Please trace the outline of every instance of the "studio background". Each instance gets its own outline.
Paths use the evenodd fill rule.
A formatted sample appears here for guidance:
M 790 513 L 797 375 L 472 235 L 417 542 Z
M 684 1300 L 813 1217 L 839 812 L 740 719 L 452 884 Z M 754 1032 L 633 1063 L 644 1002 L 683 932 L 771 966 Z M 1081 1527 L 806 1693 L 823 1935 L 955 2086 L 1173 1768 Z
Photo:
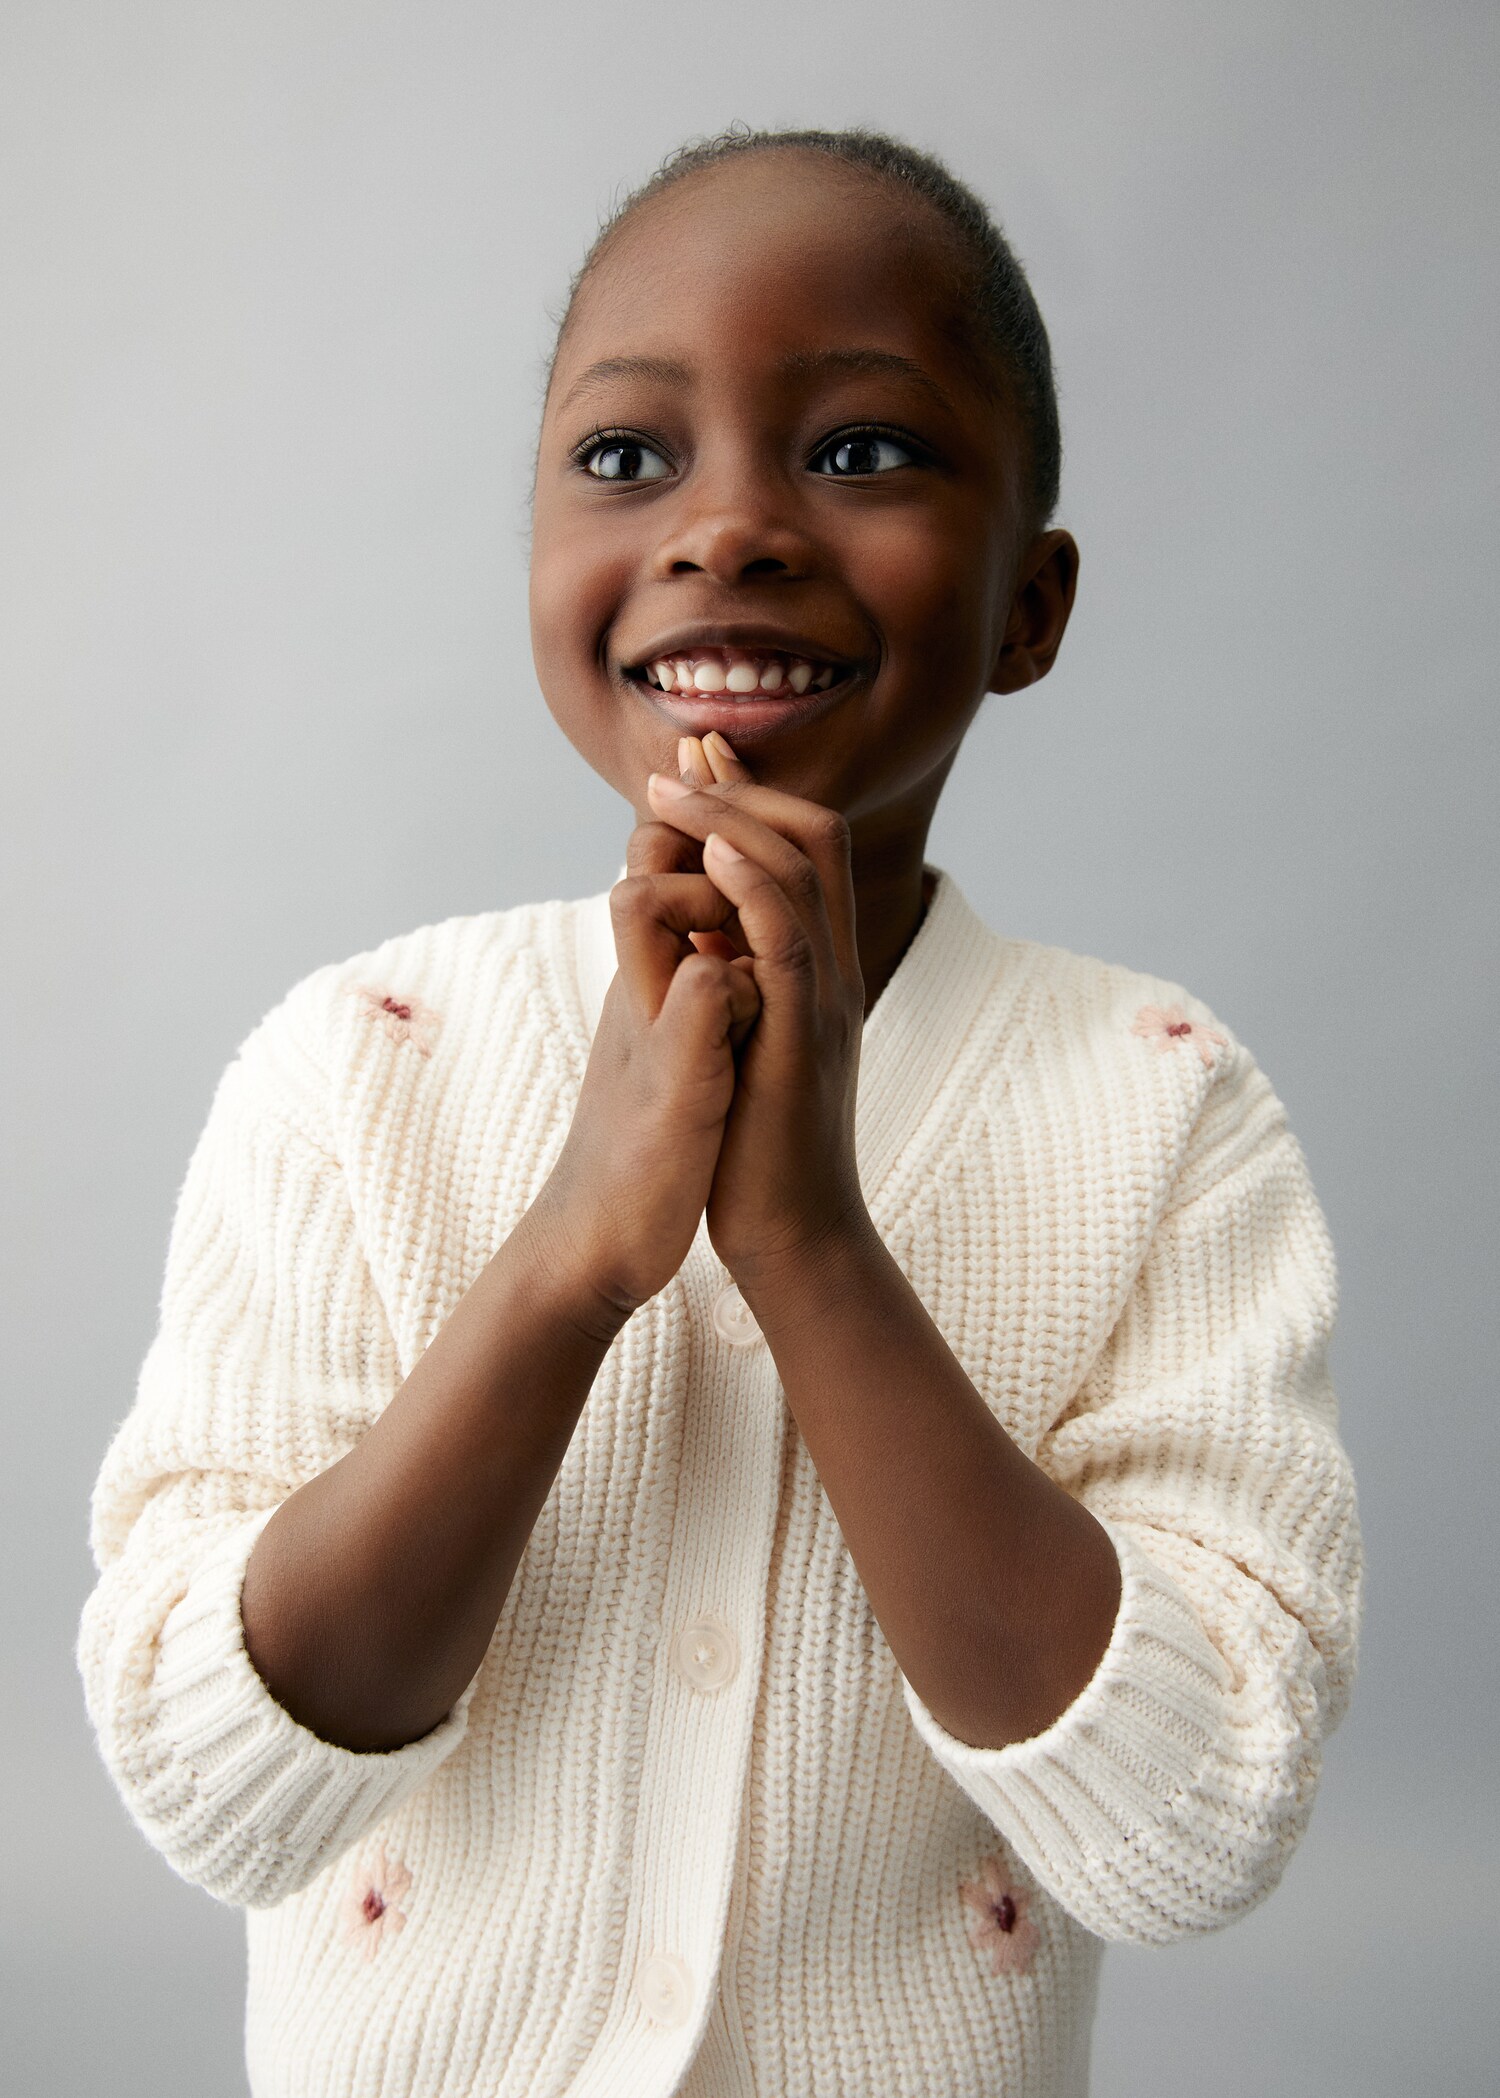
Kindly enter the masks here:
M 1361 1680 L 1304 1844 L 1271 1902 L 1223 1935 L 1162 1952 L 1112 1951 L 1095 2039 L 1096 2098 L 1386 2098 L 1493 2091 L 1496 1947 L 1494 1397 L 1495 694 L 1496 12 L 1457 4 L 968 4 L 548 5 L 8 1 L 0 18 L 0 489 L 5 909 L 5 1617 L 0 1980 L 7 2080 L 28 2098 L 231 2098 L 242 2091 L 243 1921 L 173 1875 L 128 1822 L 89 1736 L 71 1649 L 88 1588 L 87 1495 L 151 1334 L 173 1201 L 219 1073 L 258 1018 L 307 970 L 435 918 L 607 887 L 623 855 L 629 813 L 562 740 L 535 689 L 525 625 L 526 491 L 550 320 L 602 211 L 679 139 L 729 122 L 877 123 L 940 151 L 994 203 L 1031 273 L 1055 345 L 1067 450 L 1061 515 L 1083 547 L 1079 605 L 1054 675 L 1019 698 L 989 700 L 949 782 L 931 847 L 993 927 L 1180 979 L 1247 1042 L 1287 1104 L 1334 1232 L 1343 1286 L 1334 1367 L 1366 1525 L 1370 1583 Z

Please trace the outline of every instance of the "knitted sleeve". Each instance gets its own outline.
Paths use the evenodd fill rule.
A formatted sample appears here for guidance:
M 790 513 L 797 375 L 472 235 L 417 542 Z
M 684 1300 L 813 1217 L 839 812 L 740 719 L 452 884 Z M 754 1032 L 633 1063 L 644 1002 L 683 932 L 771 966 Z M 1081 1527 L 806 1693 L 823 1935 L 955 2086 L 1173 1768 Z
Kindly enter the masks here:
M 1361 1553 L 1351 1472 L 1338 1438 L 1325 1353 L 1337 1294 L 1332 1246 L 1299 1146 L 1267 1081 L 1242 1048 L 1230 1047 L 1210 1087 L 1183 1165 L 1123 1312 L 1081 1391 L 1040 1446 L 1037 1462 L 1088 1506 L 1113 1538 L 1123 1586 L 1114 1632 L 1095 1676 L 1043 1734 L 998 1750 L 971 1746 L 948 1734 L 905 1683 L 907 1707 L 927 1745 L 1050 1892 L 1084 1926 L 1106 1939 L 1159 1943 L 1218 1928 L 1252 1907 L 1275 1886 L 1309 1816 L 1324 1739 L 1342 1716 L 1351 1689 L 1361 1585 Z
M 349 1450 L 401 1382 L 392 1341 L 360 1249 L 343 1174 L 320 1126 L 325 1089 L 291 1026 L 304 986 L 254 1033 L 221 1081 L 179 1197 L 171 1234 L 158 1331 L 144 1362 L 134 1404 L 112 1438 L 92 1495 L 90 1541 L 99 1578 L 84 1607 L 76 1650 L 87 1706 L 106 1766 L 139 1828 L 181 1876 L 230 1904 L 270 1907 L 300 1889 L 435 1770 L 462 1739 L 475 1683 L 428 1736 L 390 1752 L 359 1753 L 321 1740 L 279 1706 L 248 1658 L 240 1613 L 240 1587 L 253 1544 L 282 1500 Z

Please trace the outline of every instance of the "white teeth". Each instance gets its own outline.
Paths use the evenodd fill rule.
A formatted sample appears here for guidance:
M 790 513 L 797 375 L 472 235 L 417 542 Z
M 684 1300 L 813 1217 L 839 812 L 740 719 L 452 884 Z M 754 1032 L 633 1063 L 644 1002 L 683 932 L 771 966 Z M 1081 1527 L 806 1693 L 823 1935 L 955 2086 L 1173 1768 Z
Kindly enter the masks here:
M 817 670 L 809 661 L 772 657 L 758 664 L 733 651 L 697 658 L 656 659 L 644 667 L 644 674 L 667 693 L 715 695 L 727 692 L 737 698 L 788 691 L 800 697 L 810 690 L 824 691 L 834 683 L 838 672 L 829 664 Z

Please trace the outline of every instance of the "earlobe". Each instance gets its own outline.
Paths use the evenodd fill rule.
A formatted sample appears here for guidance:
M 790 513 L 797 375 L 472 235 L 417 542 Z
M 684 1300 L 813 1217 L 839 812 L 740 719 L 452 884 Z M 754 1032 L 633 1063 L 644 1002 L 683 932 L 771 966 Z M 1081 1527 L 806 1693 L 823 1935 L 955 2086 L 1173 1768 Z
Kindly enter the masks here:
M 1036 681 L 1038 674 L 1029 649 L 1024 645 L 1021 626 L 1013 613 L 993 665 L 987 689 L 993 693 L 1003 695 L 1023 689 Z
M 1001 642 L 992 667 L 988 688 L 993 694 L 1007 694 L 1029 687 L 1042 673 L 1036 665 L 1032 644 L 1031 622 L 1028 616 L 1029 584 L 1020 582 L 1010 608 Z
M 1058 529 L 1040 535 L 1028 549 L 1019 567 L 1003 637 L 988 689 L 1001 694 L 1025 688 L 1047 674 L 1055 660 L 1075 599 L 1079 559 L 1077 546 L 1070 533 Z

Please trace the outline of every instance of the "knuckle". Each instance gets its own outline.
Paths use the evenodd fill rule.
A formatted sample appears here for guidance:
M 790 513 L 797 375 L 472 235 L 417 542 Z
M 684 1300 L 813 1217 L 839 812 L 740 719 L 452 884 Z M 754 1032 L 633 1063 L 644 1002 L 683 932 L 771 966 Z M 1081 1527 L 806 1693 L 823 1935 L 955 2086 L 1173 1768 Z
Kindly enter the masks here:
M 612 887 L 609 898 L 612 917 L 615 923 L 636 923 L 652 914 L 654 899 L 654 884 L 649 876 L 637 874 L 624 877 Z
M 676 973 L 686 995 L 700 1001 L 723 999 L 730 992 L 730 963 L 718 958 L 695 951 L 678 962 Z
M 861 1012 L 848 1001 L 841 1001 L 827 1019 L 829 1032 L 836 1045 L 836 1053 L 841 1059 L 857 1051 L 863 1030 Z
M 711 985 L 717 978 L 723 966 L 716 958 L 706 955 L 695 949 L 684 957 L 677 965 L 677 975 L 691 988 L 696 989 Z
M 800 979 L 812 979 L 816 973 L 816 959 L 811 941 L 803 929 L 789 927 L 781 937 L 777 939 L 765 958 L 770 966 L 784 976 Z
M 817 869 L 813 863 L 804 856 L 798 855 L 789 872 L 788 885 L 797 900 L 804 905 L 814 905 L 821 896 L 822 885 Z
M 846 857 L 850 849 L 850 832 L 848 822 L 841 813 L 835 810 L 821 809 L 813 825 L 812 837 L 814 843 L 836 854 Z
M 627 844 L 626 863 L 631 875 L 670 871 L 681 864 L 685 843 L 682 834 L 663 821 L 652 819 L 636 825 Z

